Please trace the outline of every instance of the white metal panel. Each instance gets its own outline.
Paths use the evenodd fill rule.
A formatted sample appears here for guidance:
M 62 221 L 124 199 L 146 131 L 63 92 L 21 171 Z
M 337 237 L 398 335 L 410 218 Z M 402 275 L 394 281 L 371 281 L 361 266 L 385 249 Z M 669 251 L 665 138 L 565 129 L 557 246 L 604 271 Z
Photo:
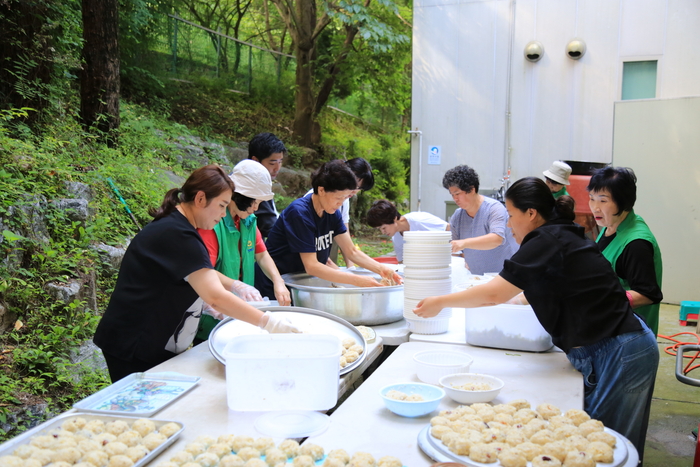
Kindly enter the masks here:
M 638 56 L 663 54 L 664 50 L 666 34 L 666 20 L 668 0 L 621 0 L 620 37 L 620 53 L 621 57 L 630 56 Z
M 684 0 L 670 0 L 667 20 L 668 30 L 663 62 L 663 73 L 660 77 L 658 97 L 665 98 L 700 95 L 700 33 L 700 2 Z
M 444 218 L 446 200 L 450 200 L 449 193 L 442 186 L 442 178 L 446 170 L 460 164 L 471 165 L 479 172 L 483 188 L 493 188 L 494 181 L 485 182 L 482 173 L 487 173 L 487 178 L 500 178 L 503 170 L 503 130 L 505 119 L 504 105 L 506 80 L 505 73 L 502 69 L 507 63 L 507 32 L 508 0 L 499 0 L 434 6 L 418 9 L 414 16 L 413 127 L 423 132 L 423 161 L 419 168 L 418 138 L 414 136 L 412 148 L 411 209 L 417 209 L 418 195 L 417 191 L 419 170 L 422 170 L 421 209 Z M 439 145 L 442 149 L 442 163 L 438 165 L 427 165 L 427 150 L 430 145 Z
M 615 119 L 613 161 L 614 165 L 632 167 L 637 175 L 637 200 L 634 211 L 643 217 L 656 237 L 662 253 L 664 271 L 662 288 L 664 295 L 664 302 L 677 303 L 683 300 L 700 301 L 700 289 L 697 284 L 700 273 L 700 159 L 698 153 L 700 146 L 700 96 L 667 100 L 645 100 L 623 101 L 615 103 Z
M 512 152 L 512 171 L 515 179 L 527 175 L 539 174 L 550 165 L 552 160 L 565 159 L 569 149 L 571 111 L 567 95 L 571 85 L 568 76 L 569 59 L 564 54 L 565 45 L 575 28 L 576 20 L 576 2 L 564 2 L 553 0 L 541 0 L 530 2 L 517 2 L 516 19 L 515 49 L 513 53 L 513 99 L 512 103 L 513 129 L 511 142 Z M 541 60 L 532 64 L 524 58 L 523 53 L 526 43 L 536 39 L 544 45 L 545 53 Z
M 577 23 L 577 35 L 585 40 L 588 52 L 578 61 L 567 59 L 573 76 L 571 93 L 573 117 L 570 122 L 572 137 L 570 141 L 568 160 L 575 160 L 597 162 L 610 162 L 612 153 L 612 144 L 613 102 L 618 99 L 617 76 L 618 71 L 617 56 L 619 5 L 617 1 L 605 2 L 580 2 Z
M 657 96 L 672 97 L 700 95 L 700 0 L 518 0 L 515 4 L 514 45 L 509 56 L 510 0 L 416 0 L 414 41 L 413 126 L 424 132 L 423 154 L 427 160 L 427 145 L 440 144 L 443 151 L 442 166 L 423 166 L 423 209 L 442 217 L 447 193 L 440 184 L 445 170 L 462 162 L 474 167 L 480 175 L 482 189 L 496 188 L 505 169 L 506 144 L 510 146 L 511 180 L 532 174 L 538 176 L 556 159 L 608 162 L 612 159 L 614 102 L 620 98 L 623 60 L 649 58 L 659 60 Z M 546 53 L 541 61 L 532 64 L 522 57 L 526 43 L 536 39 L 543 43 Z M 587 52 L 579 61 L 570 60 L 565 54 L 565 45 L 576 36 L 587 43 Z M 418 148 L 416 143 L 412 147 L 412 208 L 415 209 Z M 510 131 L 506 131 L 506 98 L 510 88 Z M 509 60 L 512 69 L 511 86 L 506 83 Z

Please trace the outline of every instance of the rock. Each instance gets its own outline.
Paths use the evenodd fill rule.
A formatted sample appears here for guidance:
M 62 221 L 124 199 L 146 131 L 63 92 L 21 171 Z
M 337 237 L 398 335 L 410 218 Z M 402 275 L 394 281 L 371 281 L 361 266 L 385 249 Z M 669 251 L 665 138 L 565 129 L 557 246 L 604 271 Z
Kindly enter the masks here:
M 89 202 L 93 199 L 93 195 L 92 190 L 90 186 L 84 183 L 72 181 L 65 181 L 64 183 L 66 190 L 73 198 L 77 199 L 81 199 L 85 200 Z
M 66 283 L 53 282 L 47 283 L 45 287 L 47 292 L 55 299 L 67 304 L 76 299 L 81 291 L 82 284 L 79 280 L 71 279 Z
M 102 263 L 106 265 L 104 271 L 108 276 L 112 276 L 118 273 L 123 257 L 126 251 L 126 248 L 118 248 L 101 243 L 94 246 L 93 247 L 100 257 Z
M 198 137 L 190 135 L 184 135 L 176 138 L 177 142 L 172 145 L 184 152 L 184 156 L 180 156 L 179 160 L 190 163 L 189 165 L 195 168 L 213 163 L 224 163 L 228 162 L 226 150 L 222 144 L 205 141 Z
M 302 151 L 301 162 L 304 167 L 312 166 L 316 165 L 320 166 L 321 163 L 314 164 L 319 158 L 318 152 L 313 149 L 309 148 L 301 148 Z
M 71 368 L 78 371 L 72 371 L 72 374 L 77 382 L 84 374 L 99 370 L 106 370 L 107 368 L 106 362 L 100 349 L 91 341 L 85 341 L 79 346 L 71 348 L 69 352 L 69 360 L 74 364 L 81 364 Z
M 31 239 L 40 243 L 48 243 L 50 239 L 45 219 L 44 213 L 47 203 L 46 198 L 42 195 L 28 195 L 23 195 L 23 199 L 16 204 L 8 208 L 8 212 L 6 219 L 14 218 L 14 225 L 20 224 L 20 235 Z
M 17 315 L 6 307 L 4 303 L 0 302 L 0 335 L 1 335 L 10 330 L 12 330 L 15 323 L 17 319 Z
M 52 413 L 48 411 L 48 405 L 46 402 L 36 403 L 19 407 L 8 407 L 5 422 L 0 423 L 0 430 L 4 432 L 7 439 L 9 439 L 40 424 L 58 414 L 59 413 Z
M 230 163 L 234 165 L 241 161 L 248 158 L 249 154 L 247 148 L 230 147 L 226 147 L 226 152 L 225 150 L 226 157 L 230 162 Z
M 182 177 L 169 170 L 165 170 L 158 168 L 154 169 L 162 174 L 161 178 L 168 181 L 168 189 L 181 187 L 184 183 L 186 179 L 185 177 Z
M 64 211 L 69 219 L 74 222 L 84 223 L 92 216 L 88 205 L 88 201 L 84 199 L 57 199 L 50 202 L 57 210 Z
M 296 197 L 303 196 L 311 187 L 310 172 L 303 169 L 291 169 L 283 166 L 278 174 L 276 181 L 283 186 L 287 196 Z M 273 191 L 275 186 L 277 183 L 273 184 Z

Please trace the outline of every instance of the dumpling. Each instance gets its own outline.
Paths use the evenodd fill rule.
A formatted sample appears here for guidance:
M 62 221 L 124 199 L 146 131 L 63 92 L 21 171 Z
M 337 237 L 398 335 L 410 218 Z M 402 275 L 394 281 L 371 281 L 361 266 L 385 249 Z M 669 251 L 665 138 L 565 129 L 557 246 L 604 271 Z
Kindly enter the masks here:
M 132 430 L 138 432 L 143 438 L 150 433 L 156 431 L 155 423 L 151 420 L 147 419 L 137 419 L 132 425 Z M 163 434 L 168 437 L 170 436 L 163 433 Z

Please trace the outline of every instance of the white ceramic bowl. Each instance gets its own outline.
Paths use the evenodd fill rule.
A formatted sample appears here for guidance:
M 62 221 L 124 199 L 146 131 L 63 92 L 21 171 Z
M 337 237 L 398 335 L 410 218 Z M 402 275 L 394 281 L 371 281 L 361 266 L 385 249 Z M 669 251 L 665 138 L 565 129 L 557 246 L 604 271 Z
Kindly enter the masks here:
M 468 373 L 474 359 L 468 353 L 448 350 L 428 350 L 415 353 L 413 358 L 416 365 L 416 370 L 418 378 L 423 382 L 436 385 L 440 383 L 440 377 L 457 373 Z
M 388 385 L 380 390 L 380 394 L 384 401 L 387 408 L 398 415 L 406 417 L 419 417 L 430 413 L 436 410 L 445 394 L 444 390 L 436 386 L 420 383 L 415 383 L 411 382 Z M 424 399 L 421 401 L 409 401 L 393 399 L 385 395 L 391 390 L 395 390 L 403 393 L 407 395 L 419 395 Z
M 504 385 L 503 381 L 493 376 L 483 374 L 471 373 L 463 373 L 444 376 L 439 380 L 448 396 L 458 403 L 465 404 L 489 402 L 497 397 Z M 490 389 L 478 390 L 472 390 L 458 389 L 453 386 L 459 386 L 473 384 L 485 384 L 489 385 Z
M 448 331 L 449 327 L 449 317 L 428 318 L 428 319 L 417 317 L 414 319 L 406 316 L 406 312 L 404 316 L 407 322 L 407 327 L 410 332 L 418 334 L 424 334 L 431 335 L 444 333 Z M 436 382 L 430 384 L 437 384 L 437 380 Z M 409 316 L 413 314 L 412 311 Z

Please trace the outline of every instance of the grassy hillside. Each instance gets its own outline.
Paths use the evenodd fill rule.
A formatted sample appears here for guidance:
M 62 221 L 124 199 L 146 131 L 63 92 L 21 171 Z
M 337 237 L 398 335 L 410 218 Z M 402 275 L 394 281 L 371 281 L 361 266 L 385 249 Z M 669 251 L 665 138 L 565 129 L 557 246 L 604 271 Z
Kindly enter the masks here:
M 108 384 L 107 374 L 72 363 L 70 352 L 76 345 L 91 338 L 114 285 L 115 274 L 93 247 L 98 244 L 122 246 L 138 231 L 107 181 L 112 179 L 140 225 L 149 222 L 148 207 L 159 205 L 166 190 L 196 167 L 208 161 L 232 166 L 231 155 L 257 132 L 272 131 L 283 139 L 288 139 L 292 108 L 285 100 L 259 102 L 249 96 L 233 93 L 210 83 L 173 82 L 153 93 L 133 93 L 121 105 L 121 125 L 118 147 L 108 148 L 93 135 L 85 133 L 76 121 L 77 101 L 57 102 L 30 126 L 25 123 L 28 110 L 0 110 L 0 307 L 5 310 L 0 341 L 0 441 L 16 435 L 36 421 L 66 409 L 80 399 Z M 362 193 L 355 204 L 355 221 L 359 220 L 373 198 L 387 197 L 400 203 L 406 203 L 409 149 L 404 132 L 392 134 L 367 127 L 357 119 L 328 110 L 323 116 L 324 141 L 314 152 L 291 145 L 287 165 L 313 168 L 329 158 L 367 157 L 375 169 L 378 184 L 370 193 Z M 70 183 L 83 183 L 91 189 L 90 216 L 85 220 L 76 220 L 69 211 L 55 207 L 58 200 L 72 197 Z M 49 284 L 68 284 L 75 280 L 90 290 L 67 303 L 54 297 L 49 290 Z M 184 146 L 192 136 L 210 143 L 202 154 L 193 157 Z M 386 244 L 361 241 L 371 254 L 390 249 Z M 37 225 L 37 216 L 44 222 Z

